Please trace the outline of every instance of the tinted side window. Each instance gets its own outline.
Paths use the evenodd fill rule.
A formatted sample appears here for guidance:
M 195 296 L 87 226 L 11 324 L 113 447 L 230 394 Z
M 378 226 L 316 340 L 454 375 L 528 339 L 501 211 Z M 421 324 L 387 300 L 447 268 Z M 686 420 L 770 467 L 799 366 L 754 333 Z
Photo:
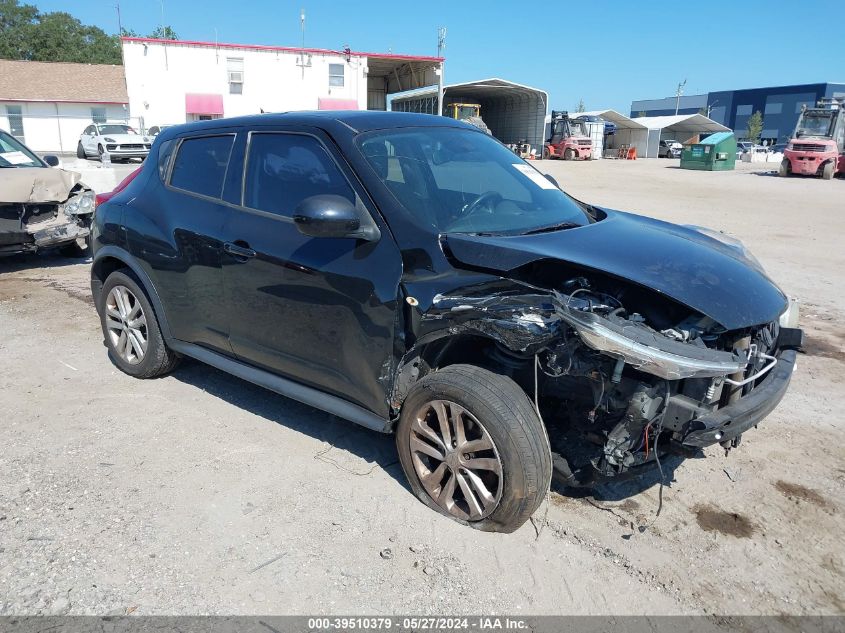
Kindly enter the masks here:
M 180 146 L 174 162 L 170 182 L 173 187 L 211 197 L 221 197 L 226 170 L 230 152 L 234 141 L 234 135 L 223 135 L 184 139 Z
M 330 194 L 344 197 L 354 204 L 356 195 L 322 144 L 313 137 L 296 134 L 270 133 L 254 133 L 250 139 L 245 179 L 244 206 L 289 217 L 303 200 L 314 195 Z

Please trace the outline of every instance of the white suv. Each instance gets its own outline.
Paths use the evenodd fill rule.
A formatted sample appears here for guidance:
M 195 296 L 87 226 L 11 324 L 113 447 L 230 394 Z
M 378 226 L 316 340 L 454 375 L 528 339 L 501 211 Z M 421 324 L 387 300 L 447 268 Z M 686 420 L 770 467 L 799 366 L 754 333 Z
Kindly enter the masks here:
M 131 158 L 139 158 L 144 159 L 148 155 L 152 142 L 149 137 L 140 135 L 131 127 L 124 123 L 98 123 L 87 126 L 81 136 L 77 148 L 77 158 L 101 157 L 104 152 L 108 152 L 112 160 L 127 160 Z

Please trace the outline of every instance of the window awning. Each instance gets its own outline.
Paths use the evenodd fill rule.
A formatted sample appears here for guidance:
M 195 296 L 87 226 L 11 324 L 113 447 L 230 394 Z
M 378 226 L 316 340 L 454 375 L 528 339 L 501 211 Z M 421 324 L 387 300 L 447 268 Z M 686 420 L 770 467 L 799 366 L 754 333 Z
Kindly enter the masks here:
M 222 116 L 224 114 L 223 105 L 223 97 L 219 94 L 189 94 L 185 94 L 186 108 L 186 114 L 207 115 L 218 115 Z
M 357 110 L 359 109 L 357 100 L 350 99 L 318 98 L 318 110 Z

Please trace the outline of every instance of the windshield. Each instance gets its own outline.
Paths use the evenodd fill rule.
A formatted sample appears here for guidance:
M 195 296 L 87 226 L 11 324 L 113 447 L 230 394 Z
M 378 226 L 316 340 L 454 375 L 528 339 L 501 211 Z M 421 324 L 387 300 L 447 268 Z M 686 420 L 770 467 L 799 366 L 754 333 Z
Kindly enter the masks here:
M 0 167 L 4 168 L 9 167 L 45 167 L 45 164 L 25 146 L 12 136 L 5 132 L 0 131 Z
M 477 106 L 469 105 L 464 105 L 460 106 L 456 106 L 457 112 L 457 119 L 464 120 L 468 118 L 477 116 L 478 108 Z
M 114 134 L 135 134 L 134 129 L 127 125 L 117 124 L 108 124 L 104 125 L 98 125 L 99 135 Z
M 827 137 L 831 135 L 830 129 L 833 116 L 833 112 L 820 112 L 816 113 L 810 112 L 806 112 L 801 116 L 796 133 L 796 137 L 817 136 Z
M 535 169 L 487 134 L 454 128 L 402 128 L 394 130 L 373 132 L 359 136 L 357 142 L 368 162 L 382 181 L 407 211 L 419 223 L 443 233 L 523 234 L 540 230 L 553 230 L 588 224 L 591 220 L 578 203 L 562 192 Z
M 588 136 L 585 125 L 583 121 L 570 121 L 571 132 L 572 136 Z

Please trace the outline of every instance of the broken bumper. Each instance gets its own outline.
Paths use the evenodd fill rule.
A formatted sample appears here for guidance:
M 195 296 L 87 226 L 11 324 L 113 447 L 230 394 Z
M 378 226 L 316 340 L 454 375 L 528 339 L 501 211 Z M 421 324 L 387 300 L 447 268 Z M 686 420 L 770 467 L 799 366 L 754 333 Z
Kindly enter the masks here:
M 732 440 L 759 422 L 776 408 L 787 391 L 796 363 L 797 352 L 793 350 L 785 350 L 780 353 L 777 364 L 762 381 L 749 393 L 734 403 L 700 417 L 690 422 L 682 439 L 679 443 L 681 449 L 695 449 Z
M 13 242 L 8 241 L 4 245 L 0 239 L 0 256 L 24 253 L 33 253 L 46 248 L 51 248 L 72 242 L 85 237 L 89 235 L 90 231 L 89 226 L 73 221 L 60 224 L 52 223 L 48 226 L 44 226 L 35 231 L 26 233 L 19 231 L 20 241 L 25 234 L 25 241 Z

